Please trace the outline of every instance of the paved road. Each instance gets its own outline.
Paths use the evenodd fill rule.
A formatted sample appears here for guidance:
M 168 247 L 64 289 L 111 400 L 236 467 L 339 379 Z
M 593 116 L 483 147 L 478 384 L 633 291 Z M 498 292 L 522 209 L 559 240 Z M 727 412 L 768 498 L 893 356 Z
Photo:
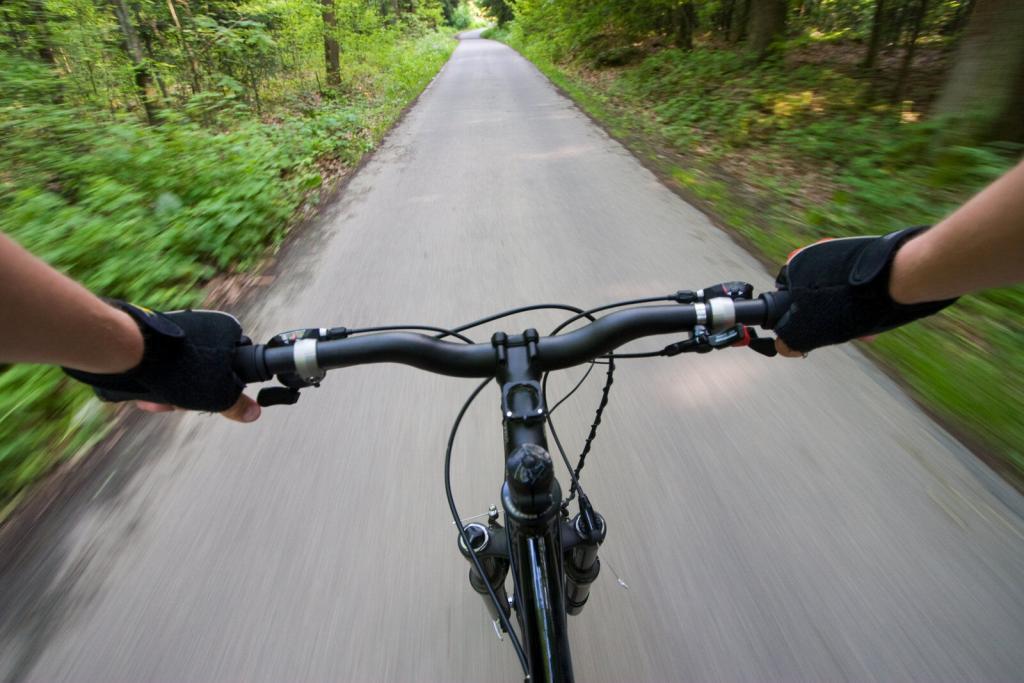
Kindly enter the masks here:
M 801 361 L 768 360 L 742 351 L 638 363 L 622 368 L 584 481 L 610 525 L 603 572 L 585 614 L 570 623 L 578 678 L 589 681 L 1004 681 L 1024 679 L 1024 505 L 855 351 L 833 348 Z M 270 409 L 257 426 L 242 426 L 198 415 L 152 417 L 133 428 L 110 460 L 68 503 L 49 515 L 23 552 L 4 558 L 0 587 L 0 676 L 9 681 L 520 681 L 509 644 L 496 641 L 456 548 L 442 489 L 442 450 L 449 423 L 473 383 L 424 375 L 409 368 L 377 366 L 339 373 L 293 408 Z M 469 38 L 345 194 L 288 253 L 268 294 L 242 314 L 259 336 L 300 325 L 419 322 L 452 324 L 513 305 L 555 300 L 591 305 L 739 277 L 766 287 L 770 276 L 701 213 L 678 199 L 560 95 L 524 59 L 497 43 Z M 495 395 L 483 394 L 459 440 L 455 494 L 466 516 L 496 502 L 502 461 Z M 582 399 L 561 409 L 561 431 L 578 445 L 600 387 L 595 381 Z M 509 331 L 554 323 L 552 316 L 532 315 L 507 323 Z M 611 567 L 630 585 L 617 586 Z

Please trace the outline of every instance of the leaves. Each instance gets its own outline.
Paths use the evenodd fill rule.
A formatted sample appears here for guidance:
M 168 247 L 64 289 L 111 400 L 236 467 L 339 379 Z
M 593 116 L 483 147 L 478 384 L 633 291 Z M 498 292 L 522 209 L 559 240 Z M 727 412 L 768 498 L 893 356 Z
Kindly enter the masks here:
M 656 46 L 648 34 L 648 53 L 641 62 L 614 70 L 595 71 L 586 47 L 594 35 L 611 36 L 604 45 L 624 40 L 624 10 L 605 2 L 518 0 L 516 21 L 490 35 L 509 41 L 585 107 L 628 140 L 643 139 L 642 147 L 685 157 L 686 170 L 675 169 L 674 178 L 770 260 L 782 263 L 791 250 L 820 238 L 882 233 L 902 227 L 936 222 L 1020 159 L 1021 146 L 1007 143 L 965 147 L 944 118 L 905 117 L 905 108 L 886 104 L 866 106 L 869 74 L 842 67 L 842 57 L 849 63 L 850 47 L 809 35 L 803 48 L 822 58 L 810 63 L 777 59 L 755 65 L 741 52 L 714 41 L 688 52 Z M 1021 419 L 1024 397 L 1024 286 L 968 296 L 933 320 L 886 333 L 868 350 L 896 369 L 924 402 L 1016 467 L 1024 480 L 1024 423 Z M 591 23 L 598 6 L 608 11 L 598 22 Z
M 308 193 L 317 191 L 325 182 L 322 168 L 356 163 L 435 74 L 455 46 L 447 36 L 434 32 L 413 40 L 384 29 L 351 41 L 344 76 L 348 88 L 359 96 L 307 105 L 297 98 L 292 109 L 277 105 L 268 121 L 256 118 L 244 101 L 249 86 L 225 73 L 207 81 L 210 88 L 183 99 L 180 110 L 166 109 L 160 126 L 146 126 L 135 114 L 98 108 L 87 102 L 53 101 L 52 72 L 23 57 L 0 52 L 0 228 L 33 252 L 101 294 L 166 308 L 200 304 L 204 286 L 217 272 L 249 269 L 284 238 L 288 223 Z M 59 370 L 17 366 L 0 371 L 0 503 L 100 432 L 107 416 L 81 410 L 91 395 L 83 386 L 65 379 Z M 222 25 L 213 18 L 196 17 L 195 25 L 223 37 Z M 258 22 L 230 28 L 234 31 L 266 31 L 266 24 Z M 262 49 L 271 45 L 251 32 Z

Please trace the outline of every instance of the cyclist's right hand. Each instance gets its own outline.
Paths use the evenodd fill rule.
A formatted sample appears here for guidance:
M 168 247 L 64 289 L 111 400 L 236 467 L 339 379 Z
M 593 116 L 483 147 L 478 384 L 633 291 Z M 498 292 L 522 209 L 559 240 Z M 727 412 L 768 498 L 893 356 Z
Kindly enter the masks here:
M 234 420 L 250 422 L 259 417 L 260 407 L 242 392 L 244 384 L 231 367 L 235 349 L 243 339 L 242 328 L 235 318 L 223 312 L 190 310 L 161 313 L 115 300 L 111 304 L 128 314 L 138 325 L 144 339 L 143 358 L 137 366 L 123 373 L 100 374 L 65 368 L 68 375 L 93 387 L 100 398 L 109 401 L 138 401 L 141 408 L 153 412 L 161 412 L 178 408 L 221 413 Z
M 893 257 L 902 244 L 925 229 L 911 228 L 879 237 L 853 237 L 822 241 L 803 248 L 794 253 L 780 272 L 776 282 L 779 289 L 789 291 L 791 295 L 790 307 L 774 328 L 778 337 L 777 348 L 782 355 L 799 356 L 822 346 L 840 343 L 882 332 L 935 313 L 953 303 L 955 299 L 909 305 L 897 304 L 889 294 L 889 283 Z

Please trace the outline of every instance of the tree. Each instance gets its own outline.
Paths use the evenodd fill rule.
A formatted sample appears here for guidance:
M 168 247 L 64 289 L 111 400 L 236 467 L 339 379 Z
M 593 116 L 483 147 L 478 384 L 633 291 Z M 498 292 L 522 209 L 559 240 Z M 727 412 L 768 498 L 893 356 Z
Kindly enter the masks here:
M 440 0 L 441 7 L 445 22 L 449 25 L 454 25 L 454 16 L 455 10 L 458 5 L 458 0 Z
M 324 55 L 326 67 L 326 82 L 329 87 L 340 87 L 340 48 L 335 34 L 337 23 L 334 6 L 334 0 L 322 0 L 322 14 L 324 25 Z
M 168 9 L 178 33 L 179 43 L 183 52 L 187 57 L 193 95 L 199 93 L 201 88 L 198 63 L 186 37 L 185 33 L 174 6 L 174 0 L 166 0 Z
M 961 120 L 960 131 L 969 138 L 988 139 L 999 137 L 1016 140 L 1024 139 L 1024 124 L 1021 119 L 1024 99 L 1024 3 L 1019 0 L 976 0 L 955 58 L 954 64 L 934 108 L 936 114 L 951 116 Z
M 733 0 L 731 7 L 730 20 L 727 41 L 734 44 L 745 38 L 749 16 L 751 0 Z
M 751 0 L 749 12 L 749 47 L 760 62 L 767 55 L 774 41 L 784 33 L 786 26 L 787 0 Z
M 489 15 L 495 19 L 499 25 L 503 25 L 513 19 L 514 15 L 512 7 L 507 0 L 478 0 L 477 4 Z
M 872 28 L 867 51 L 862 66 L 867 69 L 873 69 L 875 66 L 880 45 L 885 16 L 885 4 L 886 0 L 876 0 L 873 16 Z
M 691 50 L 693 47 L 693 35 L 694 31 L 697 26 L 697 17 L 693 2 L 688 1 L 680 4 L 674 9 L 673 16 L 675 27 L 675 31 L 674 42 L 676 47 L 685 50 Z
M 913 63 L 918 38 L 921 30 L 924 17 L 927 10 L 927 0 L 918 0 L 913 8 L 912 24 L 900 69 L 894 93 L 894 99 L 898 101 L 902 99 Z
M 131 22 L 128 8 L 124 0 L 109 0 L 116 16 L 124 38 L 123 47 L 133 65 L 134 81 L 145 111 L 147 122 L 152 125 L 157 123 L 156 113 L 158 109 L 157 100 L 153 86 L 153 79 L 147 61 L 144 57 L 137 33 Z

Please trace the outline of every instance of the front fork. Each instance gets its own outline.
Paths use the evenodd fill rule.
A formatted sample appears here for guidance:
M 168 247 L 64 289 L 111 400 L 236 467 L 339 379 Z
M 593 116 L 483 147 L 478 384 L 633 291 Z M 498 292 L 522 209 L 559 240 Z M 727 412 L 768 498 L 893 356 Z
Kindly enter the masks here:
M 581 496 L 579 513 L 570 519 L 565 514 L 560 521 L 560 534 L 565 574 L 566 611 L 571 615 L 579 614 L 588 600 L 591 586 L 600 572 L 598 549 L 605 539 L 607 530 L 604 518 L 594 510 L 585 496 Z M 498 598 L 505 616 L 509 618 L 514 599 L 508 599 L 505 583 L 510 568 L 507 530 L 498 522 L 498 509 L 491 505 L 487 526 L 474 522 L 463 527 L 486 575 L 481 577 L 470 559 L 470 555 L 460 536 L 458 540 L 459 550 L 470 563 L 469 580 L 472 587 L 482 598 L 496 628 L 503 629 L 496 607 L 487 590 L 487 582 Z
M 486 576 L 481 576 L 472 562 L 469 551 L 461 535 L 458 539 L 459 550 L 470 563 L 469 580 L 472 588 L 482 596 L 496 629 L 505 630 L 498 613 L 499 606 L 507 619 L 510 615 L 511 600 L 508 598 L 504 583 L 510 568 L 507 535 L 504 528 L 498 523 L 498 509 L 492 505 L 488 514 L 488 523 L 486 527 L 475 522 L 464 526 L 465 534 L 478 558 Z M 488 583 L 498 599 L 498 605 L 491 599 L 487 587 Z
M 600 571 L 600 562 L 598 556 L 598 549 L 605 539 L 607 529 L 604 518 L 593 509 L 587 497 L 580 494 L 580 512 L 570 521 L 566 523 L 574 534 L 567 548 L 563 539 L 563 547 L 565 554 L 566 593 L 567 611 L 570 615 L 576 615 L 580 613 L 588 599 L 591 585 L 596 579 Z M 562 536 L 564 540 L 567 536 L 563 525 Z

